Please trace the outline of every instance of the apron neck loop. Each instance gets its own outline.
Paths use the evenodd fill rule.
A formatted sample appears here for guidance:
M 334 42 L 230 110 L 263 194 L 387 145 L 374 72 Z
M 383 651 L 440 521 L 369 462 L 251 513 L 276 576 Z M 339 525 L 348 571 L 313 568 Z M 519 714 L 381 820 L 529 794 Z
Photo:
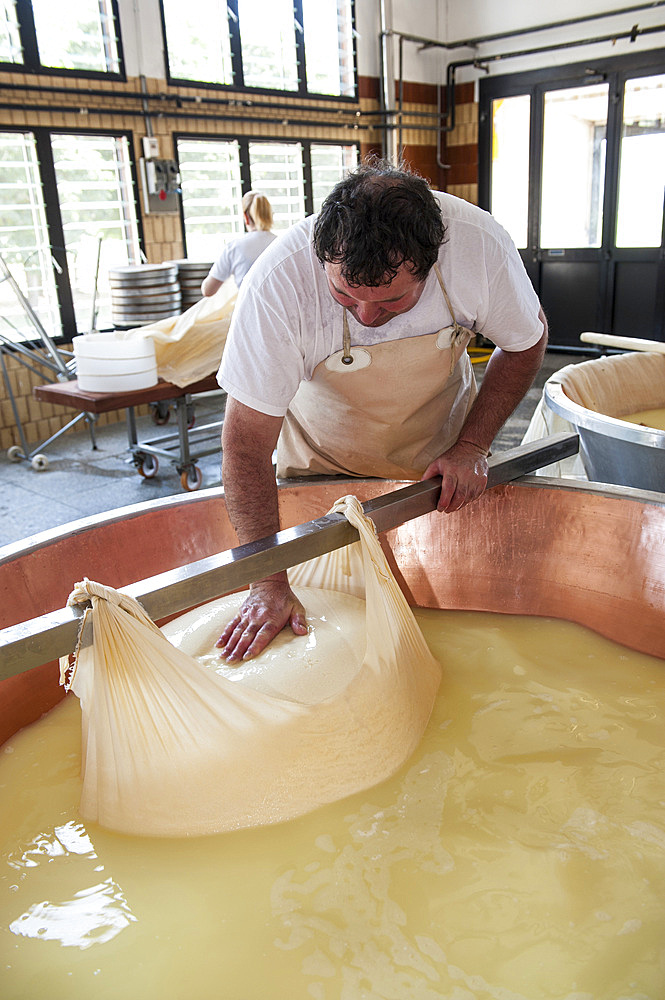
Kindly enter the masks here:
M 446 290 L 438 264 L 434 264 L 434 270 L 451 317 L 453 332 L 451 339 L 451 357 L 450 374 L 452 375 L 456 362 L 455 349 L 458 347 L 463 347 L 473 335 L 471 331 L 458 323 L 453 312 L 453 308 Z
M 351 354 L 351 340 L 346 308 L 343 309 L 343 352 L 341 360 L 343 364 L 348 365 L 353 364 L 353 357 Z

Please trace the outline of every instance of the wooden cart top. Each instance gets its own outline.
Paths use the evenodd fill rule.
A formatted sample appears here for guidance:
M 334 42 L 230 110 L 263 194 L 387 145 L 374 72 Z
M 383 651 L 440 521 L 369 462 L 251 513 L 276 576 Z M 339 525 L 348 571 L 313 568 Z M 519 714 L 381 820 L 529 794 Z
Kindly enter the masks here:
M 33 387 L 33 395 L 38 400 L 70 407 L 83 412 L 100 413 L 170 399 L 175 399 L 188 395 L 212 391 L 220 388 L 214 373 L 184 387 L 160 380 L 155 386 L 144 389 L 120 392 L 92 392 L 80 389 L 76 380 Z

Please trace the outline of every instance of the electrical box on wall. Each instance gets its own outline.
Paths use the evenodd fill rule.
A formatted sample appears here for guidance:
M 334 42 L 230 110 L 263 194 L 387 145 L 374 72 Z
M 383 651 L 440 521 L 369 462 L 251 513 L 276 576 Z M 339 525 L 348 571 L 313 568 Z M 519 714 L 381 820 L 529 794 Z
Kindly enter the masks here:
M 140 167 L 142 179 L 144 198 L 144 206 L 146 213 L 157 213 L 162 214 L 179 213 L 178 196 L 181 192 L 180 177 L 175 160 L 155 158 L 140 159 Z
M 143 154 L 146 159 L 155 158 L 159 158 L 159 141 L 157 137 L 151 136 L 142 137 Z

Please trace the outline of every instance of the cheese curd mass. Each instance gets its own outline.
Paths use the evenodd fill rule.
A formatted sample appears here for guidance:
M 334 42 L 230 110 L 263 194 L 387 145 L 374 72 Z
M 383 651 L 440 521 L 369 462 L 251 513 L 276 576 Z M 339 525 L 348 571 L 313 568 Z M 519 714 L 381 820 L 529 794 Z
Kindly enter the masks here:
M 665 431 L 665 408 L 655 408 L 636 412 L 632 414 L 620 416 L 620 419 L 641 425 L 646 426 Z
M 16 735 L 0 752 L 3 821 L 0 827 L 0 979 L 4 997 L 119 1000 L 130 994 L 146 1000 L 192 997 L 202 1000 L 360 1000 L 661 1000 L 665 992 L 665 799 L 663 788 L 665 693 L 662 661 L 618 646 L 575 624 L 470 612 L 416 611 L 417 621 L 444 670 L 430 723 L 416 752 L 392 778 L 371 789 L 283 824 L 201 838 L 140 838 L 116 834 L 80 819 L 80 706 L 72 695 L 39 723 Z

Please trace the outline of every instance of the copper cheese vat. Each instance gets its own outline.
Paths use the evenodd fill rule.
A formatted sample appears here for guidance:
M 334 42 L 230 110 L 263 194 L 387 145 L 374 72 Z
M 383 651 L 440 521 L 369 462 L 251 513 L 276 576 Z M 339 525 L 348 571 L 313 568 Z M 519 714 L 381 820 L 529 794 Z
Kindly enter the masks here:
M 633 489 L 526 476 L 518 482 L 490 489 L 479 501 L 452 515 L 427 514 L 386 533 L 384 538 L 397 579 L 413 606 L 551 616 L 582 624 L 615 641 L 642 652 L 665 658 L 665 496 Z M 216 488 L 109 511 L 29 538 L 0 550 L 1 626 L 5 628 L 63 608 L 74 583 L 85 576 L 118 588 L 233 547 L 237 542 L 225 509 L 223 490 Z M 43 714 L 62 697 L 57 662 L 49 662 L 12 675 L 5 662 L 0 683 L 0 743 Z M 280 491 L 283 526 L 292 526 L 324 515 L 339 497 L 352 492 L 363 502 L 404 484 L 375 481 L 328 481 L 283 486 Z

